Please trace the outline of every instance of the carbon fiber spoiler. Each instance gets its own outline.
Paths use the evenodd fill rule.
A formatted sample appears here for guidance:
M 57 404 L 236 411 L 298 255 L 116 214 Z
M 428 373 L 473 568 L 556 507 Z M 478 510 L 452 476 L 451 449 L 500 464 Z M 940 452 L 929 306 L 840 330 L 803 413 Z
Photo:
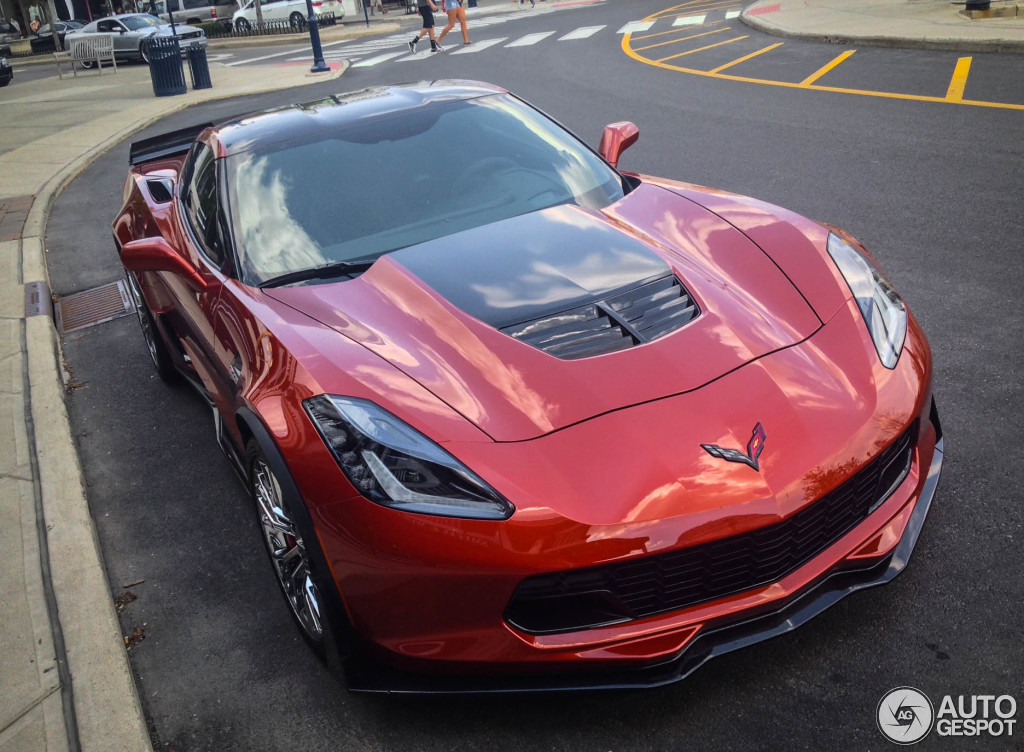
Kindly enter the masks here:
M 211 127 L 214 123 L 206 123 L 199 125 L 173 131 L 153 137 L 132 142 L 130 148 L 130 165 L 135 165 L 180 154 L 186 153 L 191 147 L 195 140 L 206 128 Z

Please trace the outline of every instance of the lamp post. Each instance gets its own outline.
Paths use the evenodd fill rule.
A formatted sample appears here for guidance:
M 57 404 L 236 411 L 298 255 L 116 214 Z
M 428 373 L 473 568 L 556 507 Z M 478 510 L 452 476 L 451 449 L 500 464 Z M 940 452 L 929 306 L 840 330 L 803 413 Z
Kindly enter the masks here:
M 320 38 L 317 19 L 312 6 L 312 0 L 306 0 L 308 16 L 308 24 L 314 60 L 313 65 L 310 71 L 314 73 L 329 72 L 330 68 L 326 64 L 324 60 Z

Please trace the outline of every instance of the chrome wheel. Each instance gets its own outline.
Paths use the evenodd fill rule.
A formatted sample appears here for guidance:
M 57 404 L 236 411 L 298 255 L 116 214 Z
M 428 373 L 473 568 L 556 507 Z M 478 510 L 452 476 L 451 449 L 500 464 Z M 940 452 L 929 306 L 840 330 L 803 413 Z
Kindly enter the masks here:
M 251 482 L 264 539 L 280 584 L 296 618 L 308 637 L 315 643 L 321 642 L 323 635 L 321 620 L 320 595 L 311 575 L 306 548 L 296 526 L 285 508 L 279 482 L 262 456 L 253 458 Z
M 154 329 L 154 324 L 146 306 L 134 274 L 128 272 L 127 277 L 128 285 L 143 334 L 145 342 L 155 366 L 159 369 L 161 365 L 158 359 L 157 340 L 158 334 Z

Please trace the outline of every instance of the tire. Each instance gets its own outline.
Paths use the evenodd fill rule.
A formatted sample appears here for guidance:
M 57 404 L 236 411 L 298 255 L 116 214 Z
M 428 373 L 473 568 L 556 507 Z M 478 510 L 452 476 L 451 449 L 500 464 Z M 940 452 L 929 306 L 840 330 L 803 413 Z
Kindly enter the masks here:
M 170 384 L 175 384 L 180 380 L 180 376 L 174 365 L 171 355 L 166 346 L 157 327 L 155 320 L 144 299 L 135 276 L 132 272 L 126 272 L 127 283 L 131 297 L 137 313 L 144 340 L 157 373 L 164 382 Z
M 307 22 L 306 18 L 299 12 L 293 12 L 289 18 L 290 25 L 295 28 L 303 28 L 306 26 Z
M 252 25 L 248 20 L 244 18 L 239 18 L 234 24 L 235 30 L 244 33 L 249 33 L 252 29 Z
M 142 63 L 148 65 L 149 63 L 149 58 L 147 50 L 147 45 L 145 40 L 140 45 L 139 52 Z
M 83 60 L 79 62 L 83 69 L 90 70 L 96 65 L 95 61 L 91 60 Z
M 346 636 L 350 632 L 338 592 L 326 567 L 326 562 L 303 502 L 281 489 L 294 485 L 281 483 L 256 440 L 252 438 L 246 446 L 247 483 L 252 497 L 260 531 L 273 571 L 293 617 L 304 638 L 318 656 L 334 668 L 340 667 L 340 656 L 348 651 L 347 646 L 338 642 L 338 638 Z

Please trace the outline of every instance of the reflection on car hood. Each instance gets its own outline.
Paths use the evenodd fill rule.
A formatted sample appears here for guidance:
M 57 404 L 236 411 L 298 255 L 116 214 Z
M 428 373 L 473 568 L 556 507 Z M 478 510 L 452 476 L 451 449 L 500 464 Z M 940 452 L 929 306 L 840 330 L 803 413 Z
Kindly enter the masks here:
M 811 335 L 821 323 L 793 285 L 752 241 L 712 212 L 670 191 L 645 184 L 600 213 L 573 206 L 554 207 L 434 240 L 382 257 L 368 272 L 351 281 L 264 290 L 267 295 L 298 310 L 367 347 L 424 386 L 497 441 L 518 441 L 533 438 L 611 411 L 696 389 L 763 355 L 789 346 Z M 622 351 L 576 360 L 562 360 L 499 331 L 501 326 L 565 310 L 670 272 L 674 274 L 699 305 L 700 316 L 667 336 Z

